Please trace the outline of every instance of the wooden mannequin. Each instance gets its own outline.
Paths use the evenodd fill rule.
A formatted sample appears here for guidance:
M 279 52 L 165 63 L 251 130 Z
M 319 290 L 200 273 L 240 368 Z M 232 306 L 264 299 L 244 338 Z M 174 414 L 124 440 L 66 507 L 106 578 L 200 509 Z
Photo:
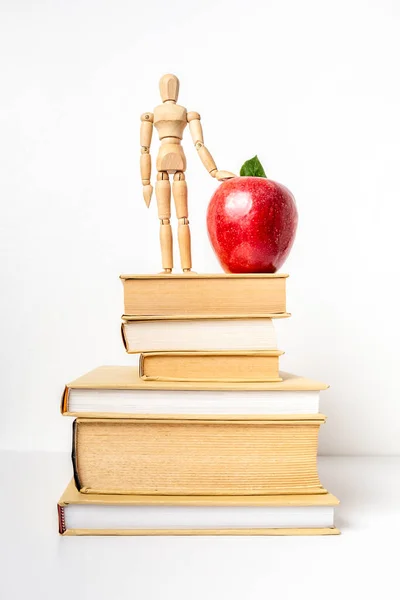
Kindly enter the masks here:
M 162 259 L 162 265 L 164 273 L 171 273 L 173 266 L 173 249 L 172 232 L 170 223 L 171 213 L 171 187 L 168 174 L 173 174 L 172 190 L 178 222 L 178 239 L 181 265 L 183 272 L 190 272 L 192 266 L 190 233 L 188 217 L 187 186 L 185 179 L 186 159 L 181 143 L 184 130 L 188 122 L 192 138 L 201 160 L 210 175 L 220 181 L 236 176 L 228 171 L 219 171 L 209 151 L 204 145 L 202 128 L 199 114 L 195 112 L 187 112 L 186 108 L 176 104 L 179 92 L 179 80 L 175 75 L 167 74 L 161 78 L 159 86 L 163 104 L 156 107 L 153 113 L 144 113 L 141 117 L 141 128 L 140 133 L 141 155 L 140 165 L 144 199 L 147 206 L 150 205 L 153 189 L 150 183 L 151 167 L 150 147 L 152 138 L 153 126 L 157 129 L 161 143 L 156 162 L 157 175 L 156 190 L 156 195 L 160 225 L 160 239 Z

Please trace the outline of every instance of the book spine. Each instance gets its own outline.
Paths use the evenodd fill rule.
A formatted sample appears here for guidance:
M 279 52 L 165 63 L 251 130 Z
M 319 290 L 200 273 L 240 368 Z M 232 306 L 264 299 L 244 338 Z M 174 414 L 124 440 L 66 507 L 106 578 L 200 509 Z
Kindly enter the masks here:
M 185 351 L 144 352 L 140 355 L 139 370 L 139 376 L 146 381 L 181 382 L 190 382 L 253 383 L 278 382 L 282 381 L 279 372 L 279 357 L 284 353 L 279 350 L 266 350 L 262 351 Z M 238 360 L 236 364 L 228 363 L 233 358 Z M 246 373 L 243 372 L 243 367 L 238 371 L 240 365 L 246 366 Z M 184 363 L 185 359 L 189 360 L 189 366 Z M 257 364 L 251 361 L 259 359 Z
M 63 415 L 67 412 L 68 400 L 69 394 L 69 390 L 68 386 L 65 386 L 63 394 L 62 393 L 60 408 L 62 416 Z
M 139 373 L 139 377 L 146 379 L 144 372 L 144 365 L 145 355 L 142 353 L 141 352 L 139 359 L 139 363 L 138 367 Z
M 66 532 L 65 516 L 65 512 L 64 507 L 59 504 L 57 505 L 58 515 L 58 526 L 59 534 L 62 535 Z
M 127 341 L 125 334 L 125 324 L 123 323 L 121 323 L 121 335 L 124 347 L 126 352 L 129 353 L 129 351 Z
M 72 430 L 72 449 L 71 456 L 73 468 L 73 474 L 76 487 L 78 491 L 82 491 L 82 488 L 78 473 L 77 460 L 77 446 L 76 448 L 77 440 L 77 420 L 75 419 L 73 423 Z

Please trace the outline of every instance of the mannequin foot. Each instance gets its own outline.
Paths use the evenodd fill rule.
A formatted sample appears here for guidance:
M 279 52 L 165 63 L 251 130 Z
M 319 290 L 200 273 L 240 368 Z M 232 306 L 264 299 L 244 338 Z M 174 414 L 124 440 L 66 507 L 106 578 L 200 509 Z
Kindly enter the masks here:
M 183 274 L 197 274 L 196 272 L 192 271 L 192 269 L 190 268 L 186 269 L 183 269 Z
M 165 274 L 167 275 L 172 273 L 172 269 L 168 268 L 166 268 L 162 270 L 159 274 Z

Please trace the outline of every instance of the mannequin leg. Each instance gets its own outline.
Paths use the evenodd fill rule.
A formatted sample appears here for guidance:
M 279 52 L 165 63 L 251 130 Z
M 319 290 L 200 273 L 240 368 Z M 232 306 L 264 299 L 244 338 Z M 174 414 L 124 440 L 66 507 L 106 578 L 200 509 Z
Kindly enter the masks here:
M 185 176 L 183 172 L 175 172 L 172 188 L 178 222 L 178 239 L 180 255 L 181 267 L 184 272 L 190 272 L 192 266 L 191 253 L 191 241 L 188 214 L 187 189 L 187 185 L 185 180 Z
M 173 266 L 173 250 L 172 231 L 170 223 L 171 211 L 171 188 L 168 175 L 166 172 L 158 172 L 155 191 L 156 195 L 158 211 L 158 216 L 160 220 L 160 239 L 162 262 L 162 266 L 165 273 L 171 273 Z

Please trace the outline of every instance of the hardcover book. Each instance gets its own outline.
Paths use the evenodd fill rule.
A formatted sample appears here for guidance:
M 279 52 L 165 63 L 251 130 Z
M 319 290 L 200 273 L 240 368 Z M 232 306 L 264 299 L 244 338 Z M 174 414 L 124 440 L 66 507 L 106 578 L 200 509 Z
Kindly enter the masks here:
M 72 480 L 58 502 L 59 534 L 66 536 L 111 535 L 117 536 L 136 535 L 332 535 L 340 533 L 334 524 L 334 509 L 340 502 L 331 494 L 279 496 L 151 496 L 80 494 Z
M 247 415 L 253 418 L 262 418 L 266 415 L 305 415 L 318 413 L 320 391 L 328 388 L 326 384 L 287 373 L 281 372 L 282 381 L 277 383 L 269 382 L 254 383 L 232 382 L 174 382 L 144 381 L 140 378 L 136 368 L 127 366 L 104 366 L 93 370 L 65 386 L 60 409 L 64 415 L 90 417 L 146 418 L 153 414 L 159 418 L 175 416 L 182 418 L 192 418 L 197 415 L 208 416 L 215 419 L 219 417 L 242 418 Z
M 279 357 L 283 352 L 275 350 L 260 352 L 169 352 L 145 353 L 140 355 L 139 373 L 142 378 L 147 381 L 153 380 L 158 381 L 175 381 L 244 382 L 250 383 L 255 382 L 278 382 L 283 380 L 279 373 Z
M 150 317 L 158 316 L 162 318 L 179 317 L 193 318 L 201 316 L 211 318 L 222 317 L 270 317 L 286 314 L 286 274 L 230 274 L 206 275 L 189 273 L 182 275 L 121 275 L 124 287 L 124 318 L 149 316 Z
M 269 318 L 239 318 L 233 319 L 225 318 L 211 319 L 207 318 L 191 319 L 168 319 L 144 320 L 131 317 L 130 320 L 124 321 L 121 326 L 122 339 L 127 353 L 170 351 L 254 351 L 277 350 L 277 343 L 273 321 Z M 289 316 L 285 314 L 279 316 Z
M 319 414 L 307 417 L 267 418 L 263 420 L 219 420 L 197 419 L 189 420 L 169 419 L 77 419 L 74 423 L 73 448 L 72 453 L 76 486 L 84 493 L 124 494 L 193 495 L 245 495 L 326 493 L 317 476 L 317 448 L 319 428 L 326 418 Z

